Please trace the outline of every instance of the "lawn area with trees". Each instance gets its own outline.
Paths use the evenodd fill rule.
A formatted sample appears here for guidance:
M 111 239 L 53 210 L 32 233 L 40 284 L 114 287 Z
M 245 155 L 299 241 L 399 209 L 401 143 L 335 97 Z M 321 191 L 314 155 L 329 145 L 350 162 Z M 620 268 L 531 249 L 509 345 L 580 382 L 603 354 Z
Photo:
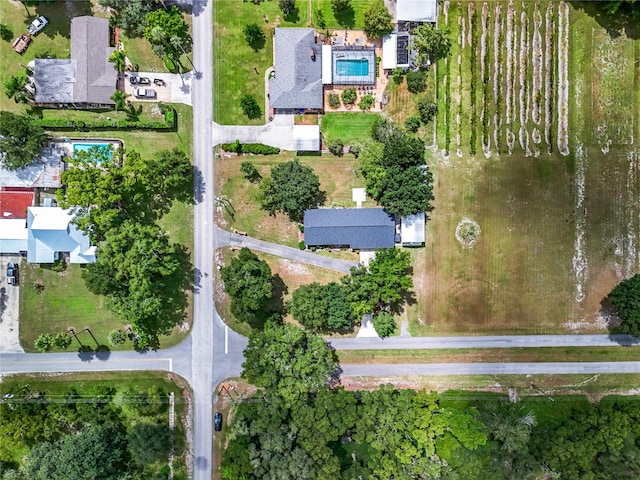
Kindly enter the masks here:
M 73 478 L 119 479 L 124 478 L 164 478 L 171 469 L 168 462 L 170 450 L 174 451 L 172 467 L 175 480 L 187 480 L 186 462 L 190 462 L 187 450 L 184 421 L 187 410 L 184 398 L 185 388 L 167 379 L 166 374 L 138 372 L 124 375 L 99 373 L 63 375 L 44 377 L 22 375 L 5 377 L 0 387 L 0 395 L 4 399 L 0 406 L 0 461 L 3 480 L 41 479 L 66 480 Z M 176 420 L 174 431 L 169 428 L 169 394 L 174 395 Z

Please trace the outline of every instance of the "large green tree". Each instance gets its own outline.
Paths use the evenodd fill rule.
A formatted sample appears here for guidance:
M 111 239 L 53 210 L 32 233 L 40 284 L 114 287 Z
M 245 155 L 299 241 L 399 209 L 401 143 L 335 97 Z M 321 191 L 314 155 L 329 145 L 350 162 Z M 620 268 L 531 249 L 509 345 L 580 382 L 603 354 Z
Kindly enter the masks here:
M 616 313 L 622 321 L 620 328 L 623 332 L 640 338 L 640 274 L 637 274 L 632 277 L 621 282 L 611 291 L 608 297 Z
M 319 391 L 335 381 L 338 370 L 337 358 L 333 350 L 321 337 L 290 324 L 279 325 L 268 321 L 263 331 L 252 331 L 248 345 L 244 352 L 245 357 L 242 376 L 254 385 L 271 389 L 288 402 L 293 403 L 299 398 Z
M 279 164 L 272 168 L 270 177 L 264 178 L 260 185 L 260 197 L 261 207 L 271 213 L 282 212 L 288 215 L 291 220 L 301 221 L 305 210 L 311 208 L 315 208 L 324 204 L 326 195 L 320 188 L 319 178 L 311 168 L 300 163 L 297 159 Z
M 138 464 L 142 466 L 158 461 L 166 460 L 166 455 L 171 446 L 171 431 L 167 425 L 155 424 L 156 423 L 141 422 L 132 426 L 127 433 L 128 449 L 132 459 Z
M 451 43 L 448 30 L 439 28 L 431 24 L 421 24 L 413 32 L 412 48 L 417 51 L 416 65 L 425 65 L 429 59 L 433 63 L 439 59 L 448 56 L 451 47 Z
M 128 36 L 137 37 L 143 36 L 146 24 L 146 15 L 153 10 L 156 4 L 156 0 L 99 0 L 100 4 L 114 9 L 114 14 L 111 18 L 111 24 L 124 30 Z
M 294 291 L 288 308 L 293 317 L 306 327 L 314 331 L 329 331 L 353 327 L 353 314 L 343 286 L 334 282 L 324 285 L 315 282 L 308 285 L 304 285 Z
M 165 9 L 158 9 L 150 12 L 145 16 L 146 25 L 144 31 L 144 36 L 151 44 L 160 46 L 164 49 L 165 53 L 170 53 L 174 48 L 171 39 L 176 38 L 180 39 L 182 48 L 186 50 L 190 50 L 192 41 L 188 31 L 188 26 L 182 16 L 181 12 L 178 7 L 174 5 Z M 181 52 L 175 50 L 174 55 L 179 56 Z
M 257 314 L 263 310 L 272 295 L 273 285 L 273 277 L 270 267 L 265 261 L 261 260 L 247 248 L 242 248 L 238 256 L 232 259 L 221 271 L 225 292 L 231 297 L 231 311 L 238 320 L 250 322 L 256 318 Z
M 383 0 L 375 0 L 367 6 L 364 12 L 364 27 L 363 29 L 369 38 L 379 38 L 392 32 L 394 27 L 392 21 L 392 15 L 386 7 Z
M 19 115 L 6 111 L 0 111 L 0 162 L 6 169 L 15 170 L 21 168 L 32 163 L 40 152 L 41 144 L 46 138 L 46 136 L 43 129 L 33 123 L 33 119 L 27 115 Z

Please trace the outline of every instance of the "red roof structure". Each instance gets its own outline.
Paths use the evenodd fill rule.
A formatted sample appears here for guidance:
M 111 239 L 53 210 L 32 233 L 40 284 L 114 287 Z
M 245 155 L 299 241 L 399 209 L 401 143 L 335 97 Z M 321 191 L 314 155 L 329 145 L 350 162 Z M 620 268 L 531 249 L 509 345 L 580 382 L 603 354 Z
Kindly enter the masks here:
M 0 192 L 0 219 L 27 219 L 27 208 L 33 205 L 34 193 L 32 190 L 24 189 L 2 189 Z

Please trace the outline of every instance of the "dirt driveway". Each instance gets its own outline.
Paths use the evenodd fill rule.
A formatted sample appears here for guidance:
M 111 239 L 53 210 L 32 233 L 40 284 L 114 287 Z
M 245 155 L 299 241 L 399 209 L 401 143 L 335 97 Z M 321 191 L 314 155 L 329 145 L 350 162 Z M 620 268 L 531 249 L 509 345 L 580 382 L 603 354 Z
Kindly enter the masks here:
M 17 285 L 11 285 L 7 283 L 6 269 L 9 262 L 14 262 L 20 265 L 21 257 L 17 256 L 0 256 L 0 352 L 5 353 L 9 353 L 24 352 L 19 342 L 19 291 L 20 287 Z

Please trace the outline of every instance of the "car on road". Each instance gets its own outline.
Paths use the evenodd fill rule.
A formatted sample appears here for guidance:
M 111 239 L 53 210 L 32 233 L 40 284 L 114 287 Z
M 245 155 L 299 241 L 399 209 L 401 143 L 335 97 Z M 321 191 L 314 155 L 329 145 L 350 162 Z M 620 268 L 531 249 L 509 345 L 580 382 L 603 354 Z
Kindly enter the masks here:
M 17 277 L 18 273 L 18 267 L 17 263 L 9 262 L 7 265 L 7 283 L 13 285 L 17 285 L 18 281 Z
M 35 35 L 45 28 L 48 23 L 48 20 L 43 16 L 39 16 L 29 25 L 27 29 L 29 34 L 31 35 Z
M 156 94 L 155 90 L 151 89 L 140 88 L 136 88 L 134 91 L 134 95 L 137 97 L 144 98 L 155 98 Z
M 215 414 L 214 419 L 214 429 L 216 432 L 220 432 L 222 429 L 222 414 L 218 412 L 218 413 Z

